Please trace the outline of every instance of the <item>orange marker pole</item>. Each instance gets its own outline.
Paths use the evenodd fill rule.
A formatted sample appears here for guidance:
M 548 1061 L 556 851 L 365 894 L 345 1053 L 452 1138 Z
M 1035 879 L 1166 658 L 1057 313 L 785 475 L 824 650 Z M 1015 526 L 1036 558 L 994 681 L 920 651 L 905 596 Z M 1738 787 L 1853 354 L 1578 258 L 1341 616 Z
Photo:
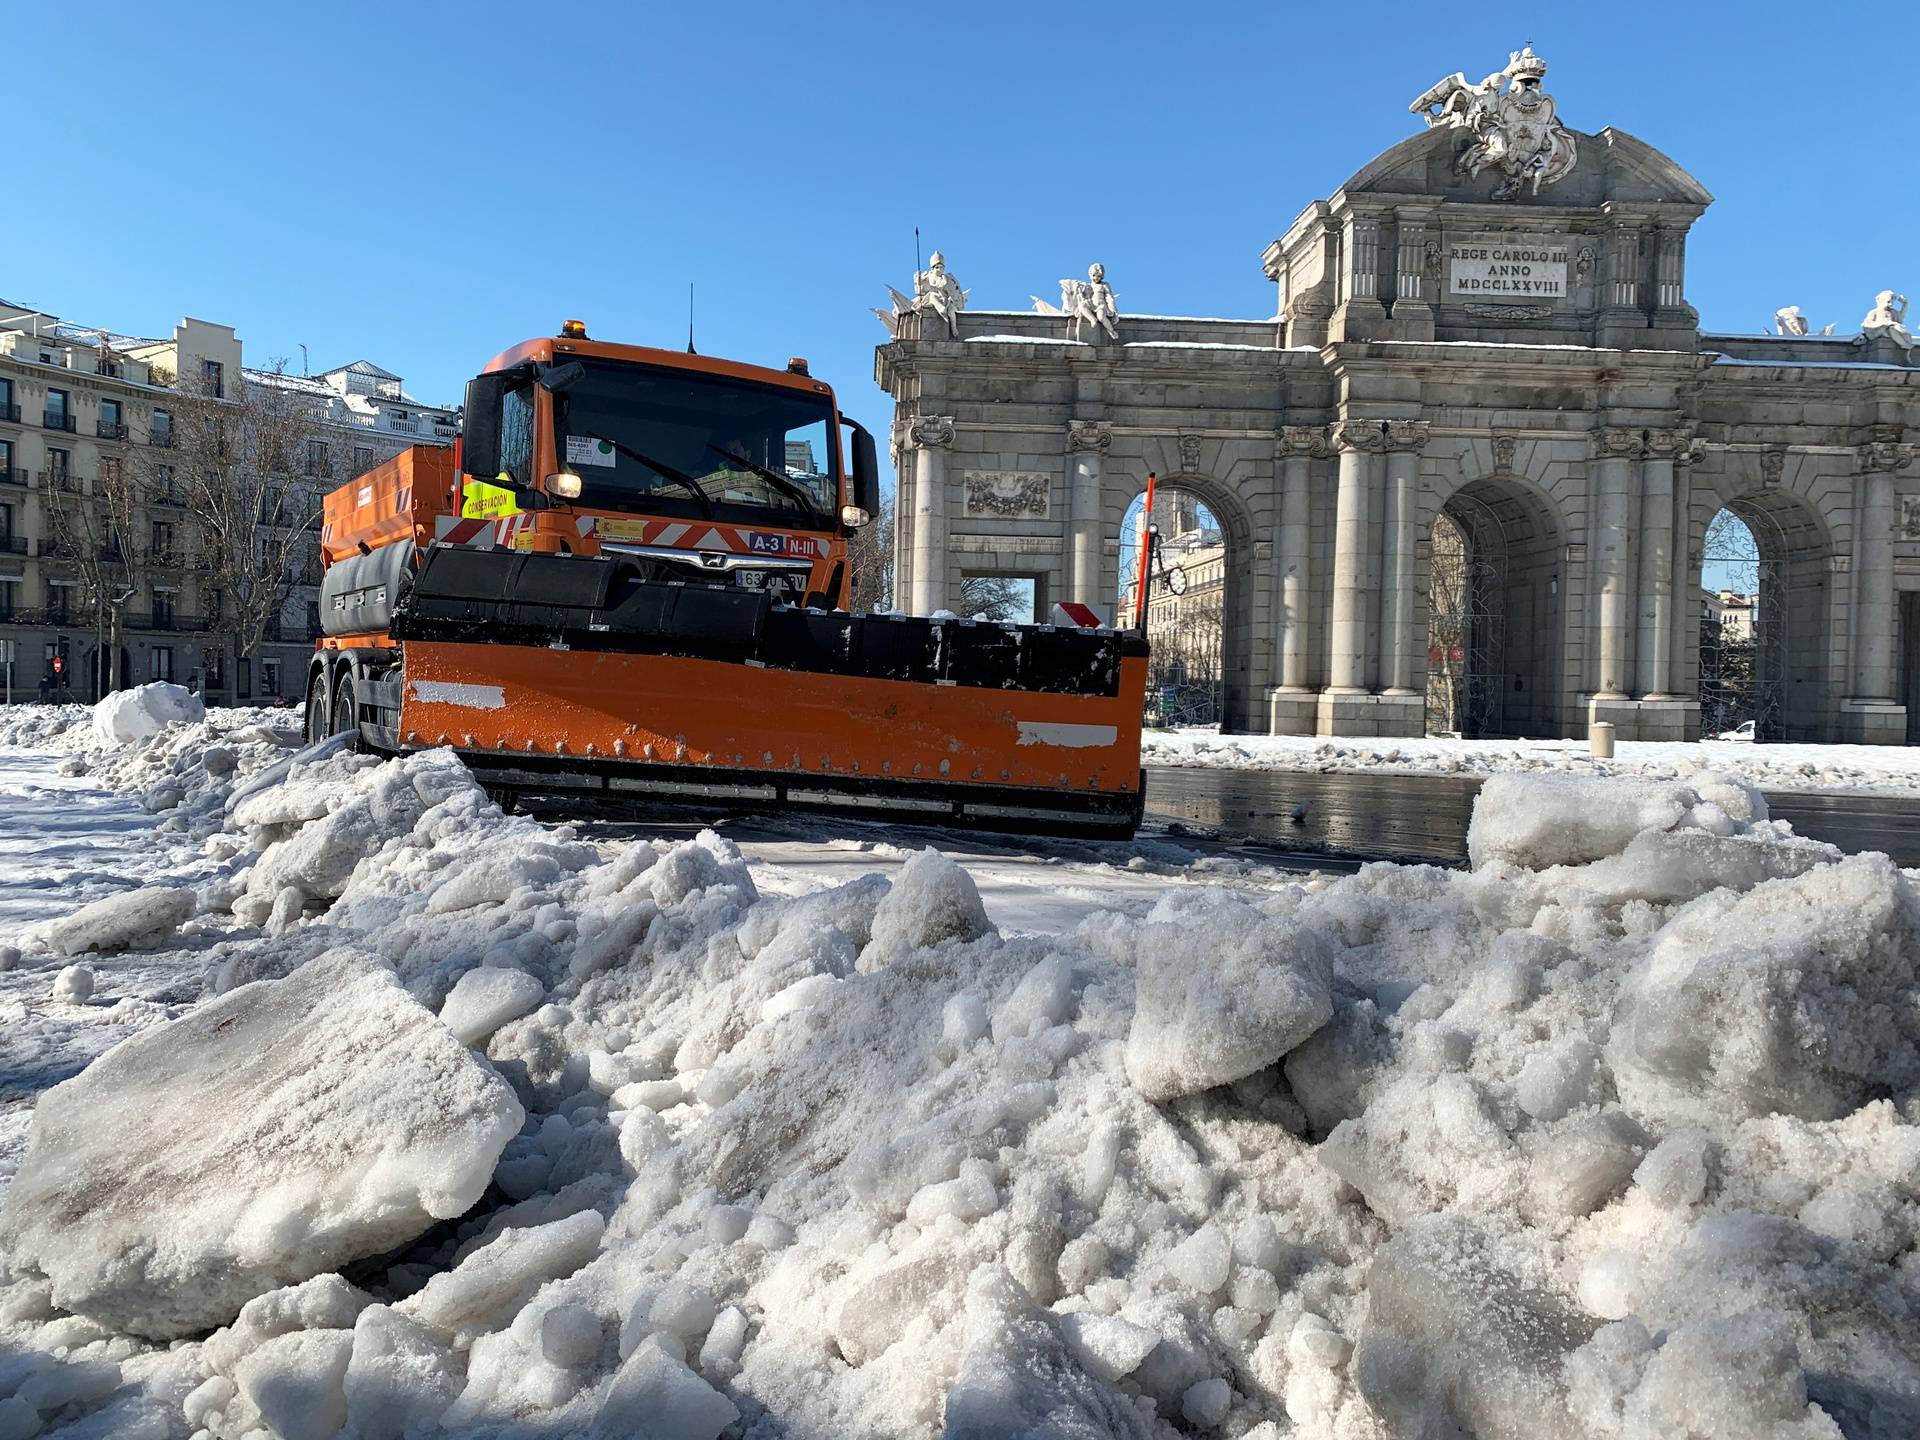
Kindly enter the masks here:
M 1151 517 L 1154 503 L 1156 480 L 1155 472 L 1148 472 L 1140 528 L 1140 543 L 1136 571 L 1136 628 L 1144 631 L 1152 528 Z

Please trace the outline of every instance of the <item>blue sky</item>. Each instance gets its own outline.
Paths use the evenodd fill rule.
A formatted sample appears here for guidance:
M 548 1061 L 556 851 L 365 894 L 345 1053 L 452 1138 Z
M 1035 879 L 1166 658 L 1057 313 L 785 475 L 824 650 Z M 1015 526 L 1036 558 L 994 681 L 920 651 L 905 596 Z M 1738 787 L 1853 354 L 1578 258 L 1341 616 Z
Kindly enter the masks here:
M 307 349 L 316 370 L 364 356 L 402 374 L 423 398 L 446 402 L 493 352 L 575 315 L 605 339 L 684 345 L 688 282 L 696 284 L 700 349 L 769 364 L 803 353 L 871 428 L 885 425 L 889 406 L 870 378 L 885 283 L 908 286 L 917 224 L 984 308 L 1015 308 L 1100 259 L 1126 311 L 1260 317 L 1275 309 L 1258 255 L 1298 212 L 1417 126 L 1406 104 L 1443 73 L 1483 75 L 1528 37 L 1552 66 L 1547 85 L 1573 129 L 1622 128 L 1667 151 L 1718 196 L 1690 246 L 1689 292 L 1710 327 L 1757 329 L 1786 302 L 1848 333 L 1881 287 L 1920 290 L 1913 160 L 1917 6 L 1687 5 L 1387 5 L 1356 27 L 1351 7 L 1287 5 L 628 5 L 112 4 L 5 6 L 12 88 L 0 294 L 90 324 L 160 333 L 183 312 L 237 326 L 252 364 Z

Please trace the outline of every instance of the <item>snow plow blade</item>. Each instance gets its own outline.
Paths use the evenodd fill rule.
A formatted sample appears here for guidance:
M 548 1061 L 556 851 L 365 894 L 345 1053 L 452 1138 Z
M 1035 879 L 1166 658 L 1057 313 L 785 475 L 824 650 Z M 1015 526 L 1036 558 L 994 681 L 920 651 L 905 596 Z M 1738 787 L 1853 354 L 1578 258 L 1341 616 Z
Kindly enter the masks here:
M 485 783 L 501 788 L 749 809 L 840 813 L 929 824 L 1126 838 L 1138 827 L 1143 801 L 1140 740 L 1148 646 L 1139 634 L 819 611 L 778 604 L 749 588 L 643 582 L 608 559 L 434 546 L 394 612 L 392 635 L 404 642 L 404 668 L 361 713 L 362 733 L 387 749 L 454 746 Z

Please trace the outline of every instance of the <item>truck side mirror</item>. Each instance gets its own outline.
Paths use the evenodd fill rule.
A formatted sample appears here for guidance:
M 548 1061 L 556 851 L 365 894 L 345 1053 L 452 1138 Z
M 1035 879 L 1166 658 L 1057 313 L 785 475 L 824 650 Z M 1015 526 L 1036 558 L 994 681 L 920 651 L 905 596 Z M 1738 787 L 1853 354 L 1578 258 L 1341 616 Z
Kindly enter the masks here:
M 857 422 L 843 417 L 843 422 L 851 431 L 852 503 L 872 516 L 878 516 L 880 512 L 880 491 L 876 444 L 873 435 Z
M 560 365 L 547 367 L 540 372 L 538 380 L 539 385 L 550 393 L 558 394 L 570 388 L 584 377 L 586 372 L 583 363 L 575 361 Z
M 467 384 L 464 404 L 461 466 L 465 473 L 491 479 L 499 472 L 500 429 L 502 401 L 510 376 L 495 373 L 476 377 Z

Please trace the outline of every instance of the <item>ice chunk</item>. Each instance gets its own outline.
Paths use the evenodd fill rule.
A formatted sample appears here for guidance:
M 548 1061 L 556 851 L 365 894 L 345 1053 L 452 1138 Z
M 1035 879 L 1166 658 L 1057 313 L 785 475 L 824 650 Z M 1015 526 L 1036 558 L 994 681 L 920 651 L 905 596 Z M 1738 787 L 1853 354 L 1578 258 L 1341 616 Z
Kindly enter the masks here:
M 728 1307 L 716 1317 L 698 1354 L 699 1367 L 706 1374 L 724 1382 L 732 1379 L 739 1369 L 739 1360 L 748 1333 L 749 1318 L 739 1307 Z
M 588 1431 L 591 1440 L 629 1440 L 640 1435 L 652 1440 L 713 1440 L 740 1416 L 737 1407 L 679 1360 L 651 1340 L 637 1347 L 621 1366 Z
M 843 1292 L 839 1306 L 830 1317 L 831 1334 L 849 1364 L 859 1366 L 878 1356 L 899 1340 L 915 1315 L 948 1313 L 959 1306 L 969 1267 L 959 1254 L 934 1242 L 890 1261 L 873 1275 L 855 1280 Z
M 19 1385 L 14 1397 L 43 1417 L 69 1406 L 91 1405 L 106 1397 L 122 1383 L 122 1367 L 110 1360 L 74 1361 L 46 1366 Z
M 1634 1181 L 1655 1204 L 1665 1209 L 1681 1209 L 1698 1203 L 1705 1197 L 1710 1181 L 1710 1164 L 1713 1148 L 1711 1138 L 1701 1130 L 1675 1132 L 1661 1140 L 1645 1157 L 1634 1172 Z
M 456 1338 L 490 1328 L 495 1320 L 517 1311 L 546 1282 L 572 1274 L 593 1257 L 607 1228 L 601 1215 L 589 1209 L 546 1224 L 508 1230 L 466 1257 L 455 1269 L 431 1277 L 426 1286 L 394 1307 L 402 1314 Z
M 1191 1424 L 1207 1428 L 1216 1428 L 1226 1419 L 1232 1404 L 1233 1393 L 1229 1381 L 1216 1377 L 1194 1383 L 1183 1393 L 1181 1407 L 1183 1417 Z
M 1920 896 L 1885 856 L 1865 853 L 1793 878 L 1764 883 L 1743 896 L 1711 895 L 1680 912 L 1661 933 L 1646 963 L 1625 989 L 1608 1048 L 1623 1100 L 1638 1111 L 1694 1102 L 1735 1118 L 1777 1111 L 1812 1120 L 1837 1119 L 1880 1092 L 1909 1093 L 1920 1081 L 1920 1009 L 1912 1001 L 1920 982 Z
M 52 1000 L 67 1004 L 84 1004 L 92 997 L 95 987 L 95 974 L 91 967 L 84 965 L 70 965 L 63 968 L 56 977 L 50 993 Z
M 396 1246 L 440 1219 L 461 1214 L 478 1199 L 524 1113 L 507 1085 L 466 1050 L 377 963 L 341 950 L 306 965 L 287 978 L 245 986 L 131 1038 L 40 1099 L 28 1146 L 0 1217 L 0 1244 L 51 1278 L 56 1304 L 126 1331 L 162 1338 L 206 1329 L 228 1320 L 254 1295 Z
M 967 1340 L 959 1371 L 946 1398 L 944 1440 L 997 1440 L 1012 1435 L 1144 1440 L 1155 1432 L 1150 1422 L 1125 1396 L 1094 1377 L 1074 1360 L 1058 1328 L 1003 1267 L 983 1266 L 970 1282 L 966 1300 Z
M 1531 1145 L 1527 1198 L 1530 1218 L 1545 1221 L 1584 1216 L 1601 1207 L 1627 1184 L 1649 1143 L 1644 1132 L 1629 1118 L 1617 1110 L 1584 1116 L 1566 1123 Z
M 1665 831 L 1679 824 L 1699 798 L 1685 785 L 1586 776 L 1501 774 L 1489 777 L 1476 796 L 1467 838 L 1470 861 L 1475 870 L 1499 859 L 1530 870 L 1586 863 L 1619 853 L 1641 831 Z
M 205 705 L 199 697 L 180 685 L 164 682 L 156 682 L 110 693 L 92 707 L 91 728 L 98 739 L 109 744 L 126 745 L 152 737 L 169 724 L 191 724 L 205 719 Z
M 353 1330 L 319 1330 L 296 1332 L 271 1339 L 241 1361 L 235 1376 L 240 1393 L 257 1411 L 262 1422 L 281 1440 L 331 1440 L 347 1421 L 345 1379 L 354 1343 Z
M 649 1324 L 654 1331 L 672 1334 L 687 1340 L 697 1339 L 705 1334 L 717 1314 L 716 1307 L 710 1295 L 699 1287 L 675 1281 L 664 1287 L 649 1310 Z
M 1203 1295 L 1212 1295 L 1227 1284 L 1231 1267 L 1231 1245 L 1225 1233 L 1216 1224 L 1208 1223 L 1168 1252 L 1164 1262 L 1170 1274 L 1186 1288 Z
M 1091 1376 L 1112 1384 L 1135 1370 L 1159 1342 L 1159 1333 L 1120 1317 L 1092 1312 L 1074 1312 L 1060 1316 L 1060 1326 L 1069 1353 Z
M 301 1330 L 351 1329 L 361 1311 L 371 1303 L 371 1297 L 335 1274 L 325 1274 L 292 1286 L 259 1295 L 242 1307 L 233 1324 L 210 1337 L 205 1346 L 205 1359 L 217 1370 L 231 1374 L 244 1357 L 270 1339 Z
M 576 1368 L 590 1364 L 600 1355 L 604 1339 L 604 1329 L 600 1317 L 590 1308 L 580 1303 L 566 1303 L 547 1310 L 540 1321 L 540 1343 L 542 1355 L 549 1363 L 562 1368 Z
M 971 941 L 993 932 L 977 888 L 968 871 L 930 846 L 907 861 L 874 912 L 871 942 L 862 956 L 862 968 L 871 969 L 908 950 L 933 946 L 950 941 Z
M 925 1186 L 912 1197 L 907 1208 L 907 1219 L 917 1225 L 925 1226 L 942 1217 L 948 1216 L 970 1222 L 991 1214 L 1001 1207 L 993 1165 L 982 1159 L 969 1159 L 961 1163 L 959 1175 L 952 1179 Z
M 172 936 L 197 908 L 193 890 L 182 886 L 153 886 L 111 895 L 85 906 L 45 929 L 45 946 L 55 955 L 77 955 L 92 951 L 107 952 L 132 948 L 154 948 Z
M 1293 922 L 1264 916 L 1240 900 L 1224 898 L 1178 923 L 1158 922 L 1141 927 L 1134 1014 L 1124 1055 L 1128 1075 L 1141 1095 L 1157 1102 L 1230 1082 L 1273 1064 L 1332 1017 L 1330 948 L 1317 933 Z
M 544 998 L 546 987 L 537 977 L 520 970 L 484 967 L 470 970 L 458 979 L 441 1006 L 440 1017 L 464 1045 L 481 1045 L 499 1027 L 536 1009 Z
M 1044 959 L 1032 967 L 994 1014 L 991 1028 L 994 1041 L 1000 1043 L 1034 1033 L 1037 1027 L 1043 1030 L 1065 1019 L 1070 1012 L 1072 1001 L 1072 963 L 1067 957 L 1055 955 Z
M 1376 1252 L 1369 1276 L 1367 1318 L 1353 1356 L 1351 1370 L 1368 1407 L 1396 1435 L 1556 1436 L 1573 1433 L 1563 1370 L 1565 1358 L 1589 1338 L 1595 1327 L 1550 1286 L 1545 1256 L 1523 1236 L 1498 1234 L 1462 1217 L 1443 1215 L 1418 1220 Z
M 362 1312 L 354 1326 L 351 1356 L 343 1382 L 350 1433 L 365 1440 L 400 1440 L 404 1435 L 428 1432 L 432 1423 L 459 1395 L 463 1385 L 461 1367 L 441 1336 L 386 1306 L 372 1306 Z
M 1599 1069 L 1600 1051 L 1582 1036 L 1570 1036 L 1542 1047 L 1529 1056 L 1515 1081 L 1515 1099 L 1521 1110 L 1542 1121 L 1556 1121 L 1578 1106 L 1593 1103 Z
M 1445 1207 L 1484 1212 L 1510 1206 L 1526 1173 L 1522 1157 L 1502 1128 L 1482 1089 L 1466 1075 L 1408 1073 L 1390 1083 L 1357 1120 L 1344 1120 L 1318 1149 L 1321 1163 L 1361 1191 L 1371 1209 L 1398 1226 Z

